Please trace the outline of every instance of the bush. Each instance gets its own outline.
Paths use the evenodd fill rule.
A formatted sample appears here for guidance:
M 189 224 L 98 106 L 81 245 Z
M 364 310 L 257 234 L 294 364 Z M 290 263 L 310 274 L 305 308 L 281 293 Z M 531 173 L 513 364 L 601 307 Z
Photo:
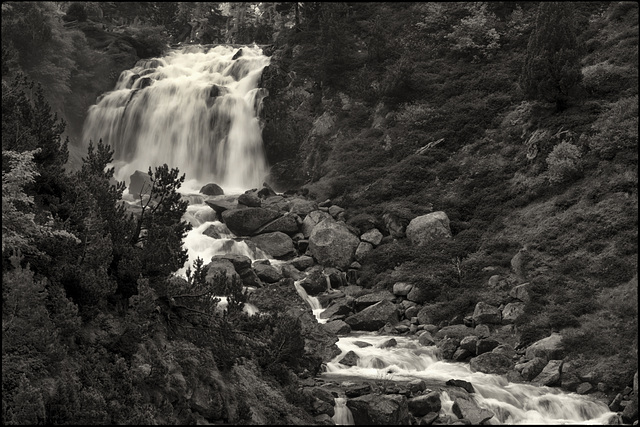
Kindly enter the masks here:
M 85 22 L 88 17 L 84 4 L 80 2 L 72 2 L 68 8 L 64 21 L 72 21 L 76 20 L 80 22 Z
M 551 153 L 547 156 L 546 161 L 548 168 L 548 178 L 553 183 L 562 183 L 576 176 L 580 169 L 579 161 L 581 156 L 580 148 L 568 142 L 564 141 L 554 147 Z

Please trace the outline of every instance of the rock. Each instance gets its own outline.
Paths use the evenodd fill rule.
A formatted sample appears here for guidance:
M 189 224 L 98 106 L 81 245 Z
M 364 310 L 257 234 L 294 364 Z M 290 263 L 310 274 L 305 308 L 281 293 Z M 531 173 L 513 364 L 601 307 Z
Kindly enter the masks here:
M 290 278 L 294 280 L 295 281 L 300 280 L 305 278 L 305 275 L 302 273 L 292 265 L 288 264 L 282 264 L 281 269 L 282 273 L 285 278 Z
M 289 213 L 291 202 L 287 199 L 282 196 L 277 195 L 266 198 L 262 202 L 262 208 L 266 208 L 280 212 L 284 212 Z
M 439 412 L 442 406 L 440 397 L 439 392 L 433 391 L 427 394 L 414 397 L 408 399 L 408 407 L 409 411 L 413 416 L 420 417 L 424 416 L 431 412 Z
M 582 382 L 576 389 L 576 393 L 582 395 L 587 394 L 593 390 L 595 390 L 594 389 L 593 385 L 587 382 Z
M 237 236 L 250 236 L 257 230 L 280 216 L 280 213 L 269 209 L 254 207 L 239 209 L 227 209 L 222 212 L 222 219 L 232 233 L 233 233 Z
M 436 346 L 440 349 L 443 358 L 447 360 L 452 359 L 459 345 L 460 341 L 458 338 L 451 338 L 447 337 L 437 342 Z
M 335 219 L 337 219 L 338 215 L 343 212 L 344 212 L 344 208 L 340 207 L 336 205 L 333 205 L 328 208 L 328 213 Z
M 248 207 L 260 207 L 261 205 L 261 201 L 257 194 L 251 192 L 247 192 L 240 195 L 237 200 L 237 203 L 244 205 Z
M 290 208 L 290 212 L 298 215 L 303 218 L 307 216 L 310 212 L 318 210 L 318 206 L 316 202 L 309 200 L 298 198 L 291 200 Z
M 377 246 L 381 243 L 383 236 L 381 232 L 377 229 L 374 228 L 366 232 L 360 236 L 361 240 L 365 242 L 371 243 L 373 246 Z
M 341 302 L 337 302 L 333 304 L 320 313 L 319 317 L 322 319 L 329 319 L 335 316 L 343 316 L 351 314 L 351 307 L 343 301 Z
M 407 299 L 418 304 L 424 304 L 429 299 L 432 294 L 429 290 L 422 286 L 414 285 L 411 289 L 406 296 Z
M 263 188 L 262 188 L 256 192 L 257 196 L 263 199 L 267 199 L 278 195 L 277 194 L 265 181 L 263 184 Z
M 491 334 L 490 329 L 487 324 L 483 324 L 479 325 L 476 325 L 474 329 L 475 334 L 477 335 L 479 339 L 488 338 Z
M 333 320 L 335 321 L 330 321 L 322 325 L 321 325 L 324 329 L 333 334 L 338 335 L 346 335 L 351 332 L 351 328 L 348 324 L 341 320 Z
M 130 176 L 130 183 L 128 189 L 129 193 L 137 197 L 141 194 L 150 194 L 151 184 L 152 184 L 148 173 L 137 170 Z
M 360 358 L 355 352 L 351 351 L 350 351 L 341 359 L 340 359 L 338 363 L 339 363 L 346 366 L 357 366 L 358 362 Z
M 351 383 L 345 390 L 345 395 L 349 398 L 356 398 L 360 396 L 367 395 L 372 391 L 371 385 L 366 383 L 359 384 L 355 384 Z
M 609 406 L 610 411 L 615 412 L 617 412 L 621 410 L 621 408 L 620 404 L 623 399 L 622 393 L 618 393 L 609 405 L 608 408 Z
M 505 355 L 488 352 L 473 358 L 469 361 L 470 367 L 473 372 L 481 372 L 491 374 L 496 374 L 503 375 L 513 368 L 513 361 Z
M 405 229 L 409 221 L 395 214 L 387 212 L 382 215 L 385 226 L 392 237 L 397 239 L 405 237 Z
M 475 355 L 477 343 L 478 341 L 478 337 L 473 335 L 471 335 L 464 337 L 460 342 L 459 347 L 467 350 L 473 354 L 474 355 Z
M 397 346 L 397 341 L 393 338 L 386 340 L 379 345 L 378 347 L 381 348 L 386 348 L 393 347 Z
M 461 341 L 464 338 L 470 335 L 475 335 L 474 330 L 470 328 L 463 325 L 453 325 L 449 326 L 446 326 L 437 331 L 434 337 L 437 339 L 441 339 L 447 337 L 452 338 L 456 338 Z
M 418 425 L 432 425 L 438 419 L 439 415 L 440 414 L 436 412 L 432 412 L 419 419 L 418 421 Z
M 415 395 L 424 391 L 427 389 L 427 385 L 425 381 L 420 379 L 414 379 L 416 380 L 412 380 L 407 383 L 407 387 L 410 393 Z
M 222 188 L 218 185 L 214 183 L 210 183 L 205 185 L 201 188 L 199 192 L 202 194 L 213 196 L 222 195 L 224 195 L 224 192 Z
M 476 350 L 476 355 L 478 355 L 492 351 L 494 349 L 500 345 L 500 343 L 496 340 L 492 339 L 488 338 L 490 339 L 480 339 L 477 341 Z
M 313 266 L 315 263 L 312 257 L 304 255 L 303 256 L 297 257 L 291 260 L 290 263 L 292 265 L 297 269 L 302 271 Z
M 219 200 L 205 200 L 205 204 L 206 204 L 214 210 L 219 220 L 222 221 L 222 213 L 227 210 L 237 209 L 237 203 L 234 201 L 221 199 Z
M 473 320 L 476 325 L 485 324 L 497 324 L 501 323 L 501 315 L 500 310 L 496 307 L 490 305 L 483 302 L 478 302 L 474 310 L 473 316 Z
M 500 344 L 492 350 L 492 352 L 498 354 L 502 354 L 512 359 L 516 356 L 516 352 L 514 348 L 511 345 L 507 344 Z
M 496 414 L 486 409 L 480 408 L 471 398 L 455 397 L 452 409 L 453 413 L 459 418 L 469 420 L 472 425 L 479 425 L 491 419 Z
M 236 271 L 233 264 L 229 260 L 223 259 L 217 259 L 210 262 L 207 266 L 207 272 L 205 282 L 218 282 L 222 280 L 226 280 L 227 282 L 235 280 L 241 282 L 242 280 L 240 276 Z
M 407 308 L 404 313 L 405 318 L 413 320 L 412 321 L 412 323 L 418 324 L 419 322 L 417 315 L 420 309 L 420 307 L 416 305 Z M 414 321 L 415 318 L 415 323 Z
M 256 245 L 259 248 L 268 254 L 273 258 L 283 258 L 294 253 L 295 250 L 291 238 L 283 232 L 273 232 L 258 235 L 251 238 L 251 239 Z
M 458 347 L 454 353 L 451 359 L 457 362 L 467 362 L 470 358 L 474 356 L 474 353 L 470 352 L 469 350 Z
M 274 232 L 279 231 L 292 236 L 298 233 L 298 224 L 295 217 L 289 214 L 284 214 L 283 216 L 279 217 L 259 228 L 253 234 L 260 234 Z
M 449 219 L 445 212 L 439 211 L 416 217 L 411 220 L 409 224 L 406 228 L 406 233 L 407 237 L 412 244 L 416 246 L 426 246 L 432 241 L 437 238 L 444 237 L 448 238 L 452 237 L 451 231 L 449 225 Z
M 354 343 L 352 343 L 360 348 L 365 348 L 373 345 L 369 343 L 364 341 L 354 341 Z
M 529 287 L 530 287 L 529 283 L 524 283 L 513 287 L 510 291 L 508 295 L 519 300 L 527 304 L 530 300 Z
M 243 255 L 227 254 L 225 255 L 217 255 L 212 257 L 212 261 L 221 260 L 226 260 L 232 263 L 236 272 L 237 272 L 245 286 L 261 287 L 263 284 L 258 277 L 255 272 L 251 267 L 251 259 Z
M 274 283 L 278 281 L 283 278 L 282 274 L 275 268 L 273 266 L 264 264 L 256 264 L 253 268 L 256 273 L 257 277 L 265 282 L 270 283 Z
M 430 346 L 435 345 L 435 342 L 431 334 L 427 331 L 423 331 L 420 335 L 418 339 L 418 341 L 421 345 L 426 346 Z
M 454 386 L 456 387 L 460 387 L 467 391 L 469 393 L 475 393 L 475 390 L 473 386 L 470 382 L 464 380 L 452 379 L 451 379 L 446 382 L 446 385 Z
M 513 303 L 509 303 L 503 308 L 502 313 L 502 324 L 513 324 L 520 317 L 524 314 L 524 310 L 525 304 L 520 302 Z
M 306 215 L 304 219 L 300 228 L 305 238 L 308 238 L 311 234 L 315 226 L 319 223 L 326 219 L 330 219 L 332 217 L 328 213 L 317 210 L 318 211 L 313 211 Z
M 347 407 L 351 410 L 354 420 L 354 425 L 404 425 L 409 424 L 410 418 L 408 407 L 407 399 L 404 395 L 393 394 L 387 395 L 367 394 L 347 401 Z
M 360 311 L 367 307 L 371 306 L 381 301 L 392 301 L 396 298 L 391 292 L 387 291 L 381 291 L 359 296 L 361 297 L 356 298 L 354 303 L 356 311 Z
M 541 373 L 547 363 L 546 358 L 536 357 L 529 361 L 525 363 L 520 373 L 523 379 L 527 381 L 531 381 Z
M 376 331 L 388 323 L 394 324 L 398 322 L 398 316 L 397 309 L 394 303 L 386 300 L 383 300 L 345 319 L 345 322 L 350 325 L 352 329 L 357 330 L 372 331 Z
M 554 386 L 560 382 L 563 360 L 550 360 L 539 375 L 535 377 L 535 379 L 531 381 L 533 384 L 545 386 Z
M 562 335 L 558 333 L 552 333 L 551 335 L 532 344 L 526 349 L 525 356 L 528 359 L 532 359 L 535 357 L 543 357 L 548 360 L 557 359 L 562 359 L 564 356 L 564 348 L 562 342 Z
M 393 285 L 393 294 L 396 295 L 401 296 L 405 296 L 410 292 L 413 287 L 413 285 L 409 283 L 403 282 L 398 282 Z
M 625 407 L 622 413 L 622 419 L 625 423 L 632 424 L 636 424 L 638 420 L 638 397 L 636 394 L 629 402 Z
M 215 225 L 217 224 L 212 224 L 203 231 L 202 234 L 205 235 L 214 239 L 220 239 L 222 235 L 221 234 L 219 228 Z
M 346 268 L 353 261 L 353 257 L 360 240 L 348 229 L 344 223 L 332 221 L 334 220 L 325 219 L 315 226 L 309 238 L 309 249 L 313 257 L 321 264 L 325 266 L 331 266 L 341 268 Z
M 367 242 L 360 242 L 358 246 L 357 247 L 355 254 L 355 259 L 359 261 L 362 261 L 367 254 L 373 250 L 373 245 Z

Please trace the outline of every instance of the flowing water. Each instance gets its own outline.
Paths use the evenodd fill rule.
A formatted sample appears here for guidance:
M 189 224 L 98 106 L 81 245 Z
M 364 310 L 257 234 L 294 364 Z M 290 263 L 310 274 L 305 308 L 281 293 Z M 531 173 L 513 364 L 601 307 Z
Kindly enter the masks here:
M 182 275 L 198 256 L 207 262 L 215 255 L 238 254 L 248 256 L 252 261 L 269 258 L 267 254 L 237 238 L 219 221 L 198 190 L 205 183 L 214 182 L 222 186 L 226 194 L 239 194 L 248 189 L 260 187 L 268 172 L 262 146 L 259 110 L 266 91 L 257 87 L 262 71 L 270 60 L 256 47 L 243 47 L 241 56 L 237 49 L 221 46 L 213 48 L 190 46 L 170 53 L 163 58 L 141 61 L 132 69 L 123 72 L 114 90 L 102 96 L 90 110 L 84 129 L 84 141 L 101 139 L 115 150 L 116 179 L 126 181 L 135 170 L 144 171 L 166 163 L 186 174 L 187 184 L 183 188 L 183 198 L 191 202 L 183 218 L 194 226 L 183 241 L 190 260 L 176 273 Z M 451 378 L 472 382 L 476 392 L 471 396 L 479 406 L 495 412 L 488 424 L 607 424 L 612 414 L 604 404 L 580 395 L 564 393 L 555 388 L 509 383 L 504 377 L 471 371 L 468 364 L 446 362 L 441 359 L 435 347 L 424 347 L 411 337 L 377 335 L 373 333 L 361 333 L 339 338 L 338 344 L 342 353 L 328 363 L 322 379 L 339 381 L 356 378 L 384 382 L 423 379 L 430 383 L 443 384 Z M 334 423 L 351 425 L 355 422 L 343 396 L 335 399 Z M 317 298 L 308 296 L 298 280 L 294 285 L 300 297 L 308 303 L 321 324 L 328 320 L 318 318 L 323 309 Z M 337 362 L 349 351 L 354 351 L 360 358 L 356 366 L 348 367 Z M 441 415 L 452 415 L 453 399 L 443 390 Z M 380 344 L 391 338 L 397 340 L 397 346 L 381 348 Z M 258 309 L 247 303 L 244 310 L 254 315 Z M 364 347 L 356 341 L 363 341 L 371 345 Z M 282 262 L 270 260 L 276 268 Z M 226 300 L 223 296 L 220 305 L 224 306 Z

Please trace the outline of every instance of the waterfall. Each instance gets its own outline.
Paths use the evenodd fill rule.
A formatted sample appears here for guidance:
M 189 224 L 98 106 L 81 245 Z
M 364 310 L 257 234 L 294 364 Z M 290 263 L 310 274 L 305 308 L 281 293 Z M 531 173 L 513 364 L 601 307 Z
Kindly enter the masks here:
M 295 289 L 303 300 L 309 305 L 312 310 L 315 317 L 319 324 L 326 323 L 328 319 L 321 319 L 319 316 L 322 311 L 324 311 L 321 304 L 318 299 L 319 298 L 313 297 L 308 295 L 306 291 L 299 283 L 303 280 L 299 280 L 294 282 Z
M 332 418 L 336 425 L 355 425 L 354 421 L 353 416 L 350 410 L 346 405 L 347 399 L 339 397 L 340 398 L 335 398 L 334 416 Z
M 263 69 L 270 61 L 257 46 L 236 49 L 226 46 L 207 47 L 190 46 L 172 51 L 162 58 L 139 61 L 134 68 L 122 72 L 114 90 L 101 96 L 89 110 L 83 129 L 83 141 L 101 140 L 113 148 L 116 179 L 128 182 L 129 176 L 136 170 L 147 172 L 148 168 L 165 164 L 179 169 L 194 186 L 214 182 L 221 186 L 227 194 L 236 194 L 248 189 L 261 186 L 268 172 L 262 144 L 261 131 L 258 115 L 266 90 L 257 87 Z

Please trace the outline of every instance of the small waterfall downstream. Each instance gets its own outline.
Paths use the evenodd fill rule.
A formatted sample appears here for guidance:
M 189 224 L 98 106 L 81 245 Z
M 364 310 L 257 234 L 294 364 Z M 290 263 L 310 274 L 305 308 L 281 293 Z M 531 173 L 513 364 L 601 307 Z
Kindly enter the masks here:
M 185 173 L 187 182 L 193 182 L 192 188 L 213 182 L 221 186 L 227 194 L 240 193 L 244 190 L 261 186 L 268 172 L 263 150 L 260 125 L 258 115 L 266 90 L 257 87 L 263 69 L 270 61 L 257 46 L 238 49 L 225 46 L 209 48 L 201 46 L 190 46 L 172 51 L 162 58 L 139 61 L 134 68 L 122 72 L 114 90 L 101 96 L 96 104 L 90 108 L 83 129 L 83 141 L 103 141 L 114 149 L 114 165 L 116 169 L 116 179 L 128 182 L 129 176 L 137 170 L 147 173 L 148 168 L 167 164 Z

